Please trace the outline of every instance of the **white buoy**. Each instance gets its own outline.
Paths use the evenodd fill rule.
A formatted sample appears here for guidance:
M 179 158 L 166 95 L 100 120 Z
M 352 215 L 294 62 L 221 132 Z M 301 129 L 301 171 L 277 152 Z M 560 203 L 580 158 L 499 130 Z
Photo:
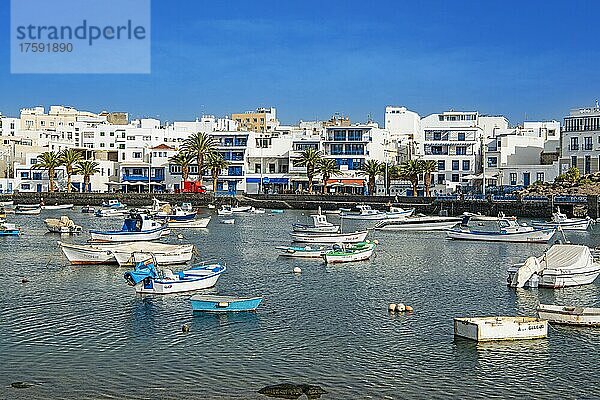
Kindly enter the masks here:
M 302 272 L 302 271 L 300 267 L 295 267 L 293 270 L 294 273 L 298 274 Z
M 405 305 L 402 303 L 398 303 L 396 306 L 396 312 L 404 312 L 406 309 Z
M 388 307 L 388 311 L 391 312 L 395 312 L 397 305 L 394 303 L 390 303 Z

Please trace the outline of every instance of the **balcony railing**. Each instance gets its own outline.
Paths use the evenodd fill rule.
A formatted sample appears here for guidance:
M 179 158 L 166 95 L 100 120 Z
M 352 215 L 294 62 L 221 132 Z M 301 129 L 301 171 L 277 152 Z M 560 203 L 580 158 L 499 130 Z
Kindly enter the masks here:
M 576 145 L 572 144 L 569 146 L 569 150 L 571 151 L 575 151 L 579 150 L 580 147 L 577 143 Z
M 148 182 L 149 180 L 148 176 L 138 175 L 122 175 L 122 181 L 135 182 Z M 154 176 L 150 178 L 150 181 L 155 182 L 161 182 L 165 179 L 164 175 L 157 175 L 159 176 Z

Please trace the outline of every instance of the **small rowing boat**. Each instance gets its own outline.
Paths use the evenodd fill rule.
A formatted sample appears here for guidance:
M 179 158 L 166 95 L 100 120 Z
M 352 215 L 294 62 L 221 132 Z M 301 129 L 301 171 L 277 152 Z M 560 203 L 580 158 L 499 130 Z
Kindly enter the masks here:
M 547 320 L 551 323 L 579 326 L 600 326 L 600 308 L 592 308 L 580 307 L 539 304 L 537 310 L 539 318 Z
M 365 241 L 367 242 L 361 242 L 348 246 L 341 247 L 335 244 L 333 250 L 328 251 L 322 256 L 326 264 L 363 261 L 368 260 L 372 255 L 378 242 Z
M 204 295 L 194 295 L 190 298 L 193 311 L 200 312 L 242 312 L 255 311 L 262 301 L 262 297 L 257 297 L 247 298 L 228 296 Z
M 313 243 L 331 244 L 342 243 L 356 243 L 365 241 L 368 231 L 364 230 L 365 231 L 357 231 L 350 233 L 310 233 L 292 232 L 291 235 L 294 242 Z

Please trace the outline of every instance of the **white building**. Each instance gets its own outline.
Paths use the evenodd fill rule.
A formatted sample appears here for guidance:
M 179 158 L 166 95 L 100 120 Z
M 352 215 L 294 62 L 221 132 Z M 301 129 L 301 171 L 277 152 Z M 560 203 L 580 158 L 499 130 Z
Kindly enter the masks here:
M 571 167 L 577 167 L 582 174 L 594 173 L 600 171 L 600 107 L 597 102 L 594 107 L 580 108 L 571 110 L 570 115 L 565 117 L 562 132 L 560 167 L 560 173 L 564 173 Z

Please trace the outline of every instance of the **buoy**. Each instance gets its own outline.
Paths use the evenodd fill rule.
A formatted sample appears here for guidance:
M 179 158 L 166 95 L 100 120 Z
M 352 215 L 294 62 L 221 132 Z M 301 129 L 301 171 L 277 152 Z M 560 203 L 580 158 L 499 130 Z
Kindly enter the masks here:
M 377 239 L 372 242 L 377 245 L 379 244 L 379 242 Z
M 397 305 L 394 303 L 390 303 L 388 307 L 388 311 L 391 312 L 395 312 L 396 308 Z
M 186 333 L 190 331 L 190 328 L 188 324 L 183 324 L 182 327 L 182 332 Z
M 302 271 L 300 267 L 295 267 L 293 270 L 294 273 L 298 274 L 302 272 Z
M 178 234 L 177 237 L 177 238 L 181 240 L 185 238 L 184 237 L 182 234 Z
M 30 281 L 26 278 L 22 278 L 21 283 L 22 283 L 24 284 L 29 282 Z
M 405 309 L 407 312 L 411 312 L 413 311 L 413 307 L 408 305 L 407 306 L 406 304 Z
M 406 309 L 405 305 L 402 303 L 398 303 L 396 306 L 396 312 L 404 312 Z

